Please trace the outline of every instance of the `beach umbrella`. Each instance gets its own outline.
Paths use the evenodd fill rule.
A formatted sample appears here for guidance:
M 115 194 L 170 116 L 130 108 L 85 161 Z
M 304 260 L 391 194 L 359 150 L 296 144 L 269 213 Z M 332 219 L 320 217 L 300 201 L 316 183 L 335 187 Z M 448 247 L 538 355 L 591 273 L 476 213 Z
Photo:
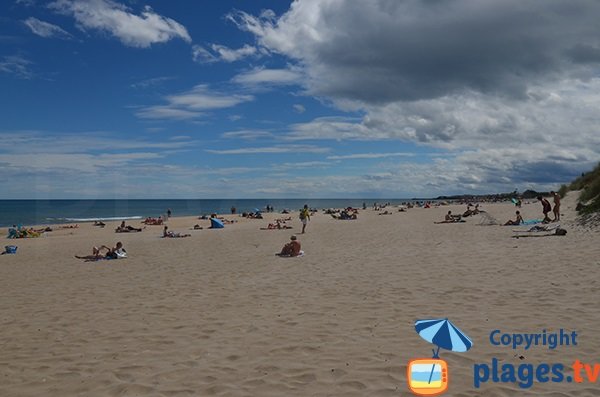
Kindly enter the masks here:
M 439 358 L 439 352 L 440 348 L 456 352 L 465 352 L 471 348 L 473 344 L 470 338 L 459 329 L 446 318 L 444 319 L 433 319 L 417 320 L 415 324 L 415 330 L 425 340 L 437 346 L 437 351 L 433 349 L 433 358 Z M 430 384 L 435 367 L 433 365 L 429 380 Z

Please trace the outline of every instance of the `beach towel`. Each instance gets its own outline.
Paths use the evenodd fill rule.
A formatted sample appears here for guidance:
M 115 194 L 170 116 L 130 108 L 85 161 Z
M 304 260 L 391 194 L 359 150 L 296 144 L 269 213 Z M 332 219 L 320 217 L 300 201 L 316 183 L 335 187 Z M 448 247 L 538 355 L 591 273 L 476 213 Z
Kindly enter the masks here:
M 519 229 L 513 229 L 513 232 L 523 233 L 524 232 L 533 232 L 537 233 L 542 232 L 547 232 L 554 231 L 560 227 L 560 224 L 557 224 L 553 225 L 536 225 L 532 227 L 527 230 Z
M 224 228 L 224 224 L 223 223 L 220 219 L 216 218 L 212 218 L 210 219 L 211 223 L 211 228 L 215 229 L 218 228 Z
M 521 224 L 524 225 L 534 225 L 540 223 L 544 222 L 543 221 L 542 219 L 528 219 L 530 220 L 526 220 Z

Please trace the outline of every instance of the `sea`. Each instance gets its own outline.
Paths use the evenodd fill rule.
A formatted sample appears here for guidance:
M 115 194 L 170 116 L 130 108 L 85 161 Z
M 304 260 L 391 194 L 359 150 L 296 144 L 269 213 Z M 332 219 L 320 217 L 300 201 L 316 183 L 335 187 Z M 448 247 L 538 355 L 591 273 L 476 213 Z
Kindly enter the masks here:
M 306 204 L 311 208 L 319 209 L 353 207 L 361 207 L 365 202 L 369 207 L 376 203 L 389 203 L 396 206 L 404 202 L 413 201 L 408 199 L 380 199 L 181 199 L 167 200 L 163 199 L 91 200 L 0 200 L 0 227 L 15 225 L 29 226 L 34 225 L 77 223 L 99 221 L 109 221 L 142 219 L 164 215 L 169 208 L 174 216 L 199 216 L 213 213 L 226 214 L 230 213 L 231 207 L 235 207 L 238 213 L 247 212 L 264 211 L 267 205 L 274 208 L 275 213 L 286 209 L 292 212 L 297 211 Z

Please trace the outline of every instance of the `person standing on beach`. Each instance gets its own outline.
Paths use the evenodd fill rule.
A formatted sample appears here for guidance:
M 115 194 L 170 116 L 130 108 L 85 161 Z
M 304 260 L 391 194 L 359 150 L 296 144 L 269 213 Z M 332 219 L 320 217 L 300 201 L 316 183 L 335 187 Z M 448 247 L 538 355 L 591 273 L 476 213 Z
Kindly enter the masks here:
M 553 222 L 560 221 L 560 195 L 553 191 L 551 191 L 551 195 L 553 196 L 554 206 L 553 210 L 554 218 Z
M 544 218 L 542 222 L 547 223 L 551 222 L 550 217 L 549 219 L 548 214 L 552 209 L 550 202 L 546 199 L 541 196 L 538 196 L 537 199 L 542 203 L 543 209 Z
M 168 209 L 167 210 L 167 219 L 170 218 L 171 218 L 172 212 L 170 208 Z
M 303 226 L 302 227 L 302 234 L 306 233 L 305 232 L 305 229 L 307 224 L 310 219 L 310 215 L 308 207 L 309 206 L 305 204 L 303 208 L 300 212 L 300 216 L 299 216 Z

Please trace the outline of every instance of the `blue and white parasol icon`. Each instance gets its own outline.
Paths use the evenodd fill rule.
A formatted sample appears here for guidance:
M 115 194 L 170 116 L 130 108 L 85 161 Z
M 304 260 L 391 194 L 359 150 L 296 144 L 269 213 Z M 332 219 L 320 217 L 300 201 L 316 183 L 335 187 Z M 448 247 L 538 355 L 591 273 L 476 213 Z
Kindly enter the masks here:
M 427 341 L 437 346 L 437 351 L 432 348 L 434 360 L 439 358 L 439 352 L 440 348 L 456 352 L 465 352 L 471 348 L 473 344 L 470 338 L 459 329 L 447 319 L 433 319 L 417 320 L 415 324 L 415 329 L 420 336 Z M 429 384 L 435 367 L 434 365 L 429 380 Z

